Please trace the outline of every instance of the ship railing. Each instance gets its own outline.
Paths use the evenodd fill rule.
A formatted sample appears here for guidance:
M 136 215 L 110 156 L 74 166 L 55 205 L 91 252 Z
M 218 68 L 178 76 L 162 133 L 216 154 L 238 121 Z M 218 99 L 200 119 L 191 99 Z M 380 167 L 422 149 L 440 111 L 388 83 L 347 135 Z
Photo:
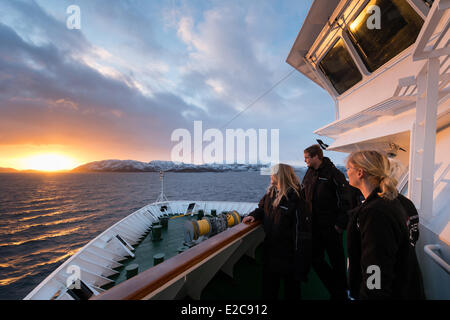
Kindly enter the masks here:
M 429 13 L 415 44 L 413 52 L 413 58 L 415 61 L 427 59 L 431 59 L 450 55 L 450 49 L 448 39 L 448 35 L 450 24 L 449 14 L 450 4 L 450 0 L 435 0 L 435 1 Z M 441 32 L 437 38 L 433 36 L 438 26 L 444 20 L 444 24 Z
M 441 248 L 442 247 L 438 244 L 430 244 L 424 246 L 424 252 L 438 265 L 448 274 L 450 274 L 450 265 L 443 259 L 437 254 L 436 255 L 435 251 L 440 252 Z
M 260 221 L 249 224 L 241 223 L 220 233 L 177 255 L 119 284 L 97 296 L 93 296 L 90 300 L 120 300 L 179 299 L 188 296 L 194 299 L 200 299 L 201 293 L 204 288 L 220 269 L 232 277 L 234 265 L 245 253 L 254 257 L 256 248 L 261 242 L 264 236 Z
M 450 0 L 435 0 L 414 46 L 413 61 L 424 61 L 424 65 L 417 76 L 403 79 L 404 83 L 412 87 L 414 93 L 407 97 L 415 101 L 416 117 L 411 129 L 411 144 L 409 177 L 410 175 L 409 196 L 416 206 L 422 218 L 426 220 L 431 218 L 433 213 L 434 170 L 437 123 L 441 112 L 440 107 L 446 108 L 442 111 L 448 113 L 448 107 L 444 106 L 450 95 L 449 55 L 450 51 Z

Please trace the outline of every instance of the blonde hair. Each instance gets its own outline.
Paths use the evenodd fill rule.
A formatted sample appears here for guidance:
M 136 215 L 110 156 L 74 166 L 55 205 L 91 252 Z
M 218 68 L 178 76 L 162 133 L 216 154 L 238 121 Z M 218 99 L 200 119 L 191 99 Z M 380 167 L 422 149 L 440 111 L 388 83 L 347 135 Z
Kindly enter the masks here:
M 391 175 L 391 171 L 389 159 L 384 155 L 376 151 L 357 151 L 352 153 L 351 153 L 347 159 L 347 163 L 351 163 L 354 167 L 362 169 L 367 175 L 368 182 L 379 187 L 381 191 L 378 195 L 384 199 L 393 200 L 399 195 L 396 186 L 398 181 Z
M 277 207 L 284 195 L 287 199 L 287 193 L 291 187 L 299 197 L 298 187 L 299 189 L 300 184 L 299 180 L 292 167 L 288 165 L 284 164 L 278 164 L 273 167 L 271 171 L 273 176 L 275 176 L 278 183 L 278 193 L 274 200 L 273 205 L 275 207 Z M 276 191 L 275 188 L 269 188 L 270 192 L 272 192 L 271 197 L 273 194 Z

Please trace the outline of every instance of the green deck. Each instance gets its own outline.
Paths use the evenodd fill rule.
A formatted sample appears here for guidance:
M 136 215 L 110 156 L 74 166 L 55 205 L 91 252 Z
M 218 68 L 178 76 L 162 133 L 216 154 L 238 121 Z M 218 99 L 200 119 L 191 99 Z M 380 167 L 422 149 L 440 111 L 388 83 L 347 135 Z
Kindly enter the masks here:
M 258 300 L 262 298 L 262 246 L 259 246 L 256 251 L 256 260 L 244 255 L 234 266 L 234 278 L 231 278 L 226 274 L 220 271 L 215 276 L 202 292 L 201 300 Z M 309 274 L 307 283 L 302 283 L 302 299 L 309 300 L 322 300 L 329 299 L 329 294 L 313 270 Z M 283 299 L 283 285 L 281 285 L 279 296 Z
M 108 289 L 126 280 L 126 267 L 131 264 L 138 264 L 139 268 L 138 272 L 140 273 L 154 266 L 153 256 L 160 253 L 164 254 L 166 260 L 178 254 L 178 248 L 183 246 L 184 238 L 184 225 L 186 221 L 192 219 L 192 217 L 182 216 L 184 217 L 173 217 L 169 221 L 167 229 L 162 229 L 160 241 L 152 241 L 151 232 L 146 234 L 141 242 L 139 242 L 134 251 L 135 257 L 120 262 L 124 266 L 116 269 L 114 269 L 120 273 L 114 276 L 109 277 L 109 279 L 114 280 L 115 284 L 109 284 L 103 287 L 103 289 Z
M 261 298 L 262 262 L 262 249 L 261 246 L 256 249 L 256 260 L 245 255 L 237 262 L 234 268 L 234 278 L 231 278 L 220 270 L 213 278 L 203 291 L 201 296 L 201 300 L 256 300 Z M 162 241 L 152 241 L 151 233 L 146 234 L 143 239 L 135 248 L 135 258 L 130 258 L 125 261 L 122 261 L 123 267 L 115 269 L 121 273 L 109 278 L 115 281 L 115 283 L 104 286 L 105 290 L 126 280 L 126 266 L 133 264 L 138 264 L 140 273 L 154 266 L 153 255 L 164 252 L 166 260 L 178 254 L 178 248 L 182 246 L 184 241 L 184 225 L 186 221 L 192 219 L 192 217 L 178 217 L 169 220 L 168 228 L 162 230 Z M 317 276 L 312 268 L 307 283 L 302 283 L 302 299 L 309 300 L 318 300 L 329 299 L 329 294 Z M 280 291 L 280 296 L 282 297 L 283 288 L 281 286 Z

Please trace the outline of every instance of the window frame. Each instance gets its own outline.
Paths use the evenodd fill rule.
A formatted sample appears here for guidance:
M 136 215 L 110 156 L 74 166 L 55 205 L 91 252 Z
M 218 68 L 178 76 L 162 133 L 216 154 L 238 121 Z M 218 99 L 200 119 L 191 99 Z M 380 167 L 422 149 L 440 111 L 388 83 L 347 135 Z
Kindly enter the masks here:
M 353 54 L 349 48 L 347 41 L 342 37 L 342 34 L 338 34 L 332 41 L 330 41 L 331 45 L 329 45 L 327 49 L 321 54 L 320 59 L 318 59 L 316 64 L 316 68 L 327 82 L 328 86 L 332 89 L 336 96 L 340 96 L 344 94 L 349 90 L 355 87 L 359 83 L 365 79 L 365 73 L 361 69 Z M 337 90 L 325 72 L 321 69 L 320 64 L 327 55 L 340 40 L 342 40 L 345 48 L 346 49 L 361 75 L 361 79 L 352 86 L 342 93 L 340 95 Z
M 356 11 L 356 14 L 352 15 L 348 22 L 342 30 L 342 34 L 347 36 L 351 46 L 354 50 L 368 72 L 368 74 L 374 74 L 394 60 L 396 59 L 409 49 L 414 46 L 414 42 L 403 50 L 398 53 L 393 57 L 389 60 L 382 64 L 377 68 L 373 71 L 368 70 L 368 68 L 358 53 L 354 45 L 349 36 L 351 23 L 360 15 L 363 11 L 371 0 L 366 0 L 362 6 Z M 421 0 L 406 0 L 406 2 L 412 9 L 414 11 L 422 18 L 425 24 L 426 17 L 415 4 L 419 1 L 423 4 L 423 8 L 427 6 Z
M 388 61 L 380 66 L 372 72 L 369 71 L 347 33 L 350 25 L 366 7 L 371 0 L 364 0 L 358 5 L 357 9 L 346 17 L 346 22 L 342 25 L 339 26 L 339 30 L 331 39 L 327 45 L 325 50 L 323 50 L 314 62 L 308 59 L 313 66 L 315 71 L 319 77 L 331 91 L 337 99 L 345 95 L 362 83 L 364 83 L 373 75 L 384 72 L 387 66 L 391 64 L 394 64 L 404 56 L 406 52 L 411 50 L 414 45 L 414 43 L 400 52 Z M 342 39 L 347 50 L 362 76 L 362 79 L 341 94 L 339 94 L 333 84 L 319 66 L 320 63 L 328 53 L 340 39 Z M 425 21 L 430 9 L 422 0 L 406 0 L 413 10 Z M 337 20 L 342 21 L 344 20 L 342 14 Z M 313 52 L 317 52 L 318 48 L 314 48 Z M 323 40 L 328 36 L 325 34 Z M 329 35 L 331 31 L 329 30 L 327 34 Z

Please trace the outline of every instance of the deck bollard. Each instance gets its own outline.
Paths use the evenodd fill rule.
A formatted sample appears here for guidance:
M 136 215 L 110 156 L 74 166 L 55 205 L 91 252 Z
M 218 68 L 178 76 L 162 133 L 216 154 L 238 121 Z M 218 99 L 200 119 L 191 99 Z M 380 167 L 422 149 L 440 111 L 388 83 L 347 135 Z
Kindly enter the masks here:
M 154 266 L 155 266 L 163 262 L 165 257 L 165 254 L 163 253 L 158 253 L 153 256 L 154 262 Z
M 138 264 L 130 264 L 125 268 L 126 272 L 126 278 L 129 279 L 138 274 L 138 270 L 139 266 Z
M 158 224 L 159 225 L 154 225 L 152 229 L 152 241 L 158 241 L 162 240 L 161 235 L 162 230 L 162 226 Z

